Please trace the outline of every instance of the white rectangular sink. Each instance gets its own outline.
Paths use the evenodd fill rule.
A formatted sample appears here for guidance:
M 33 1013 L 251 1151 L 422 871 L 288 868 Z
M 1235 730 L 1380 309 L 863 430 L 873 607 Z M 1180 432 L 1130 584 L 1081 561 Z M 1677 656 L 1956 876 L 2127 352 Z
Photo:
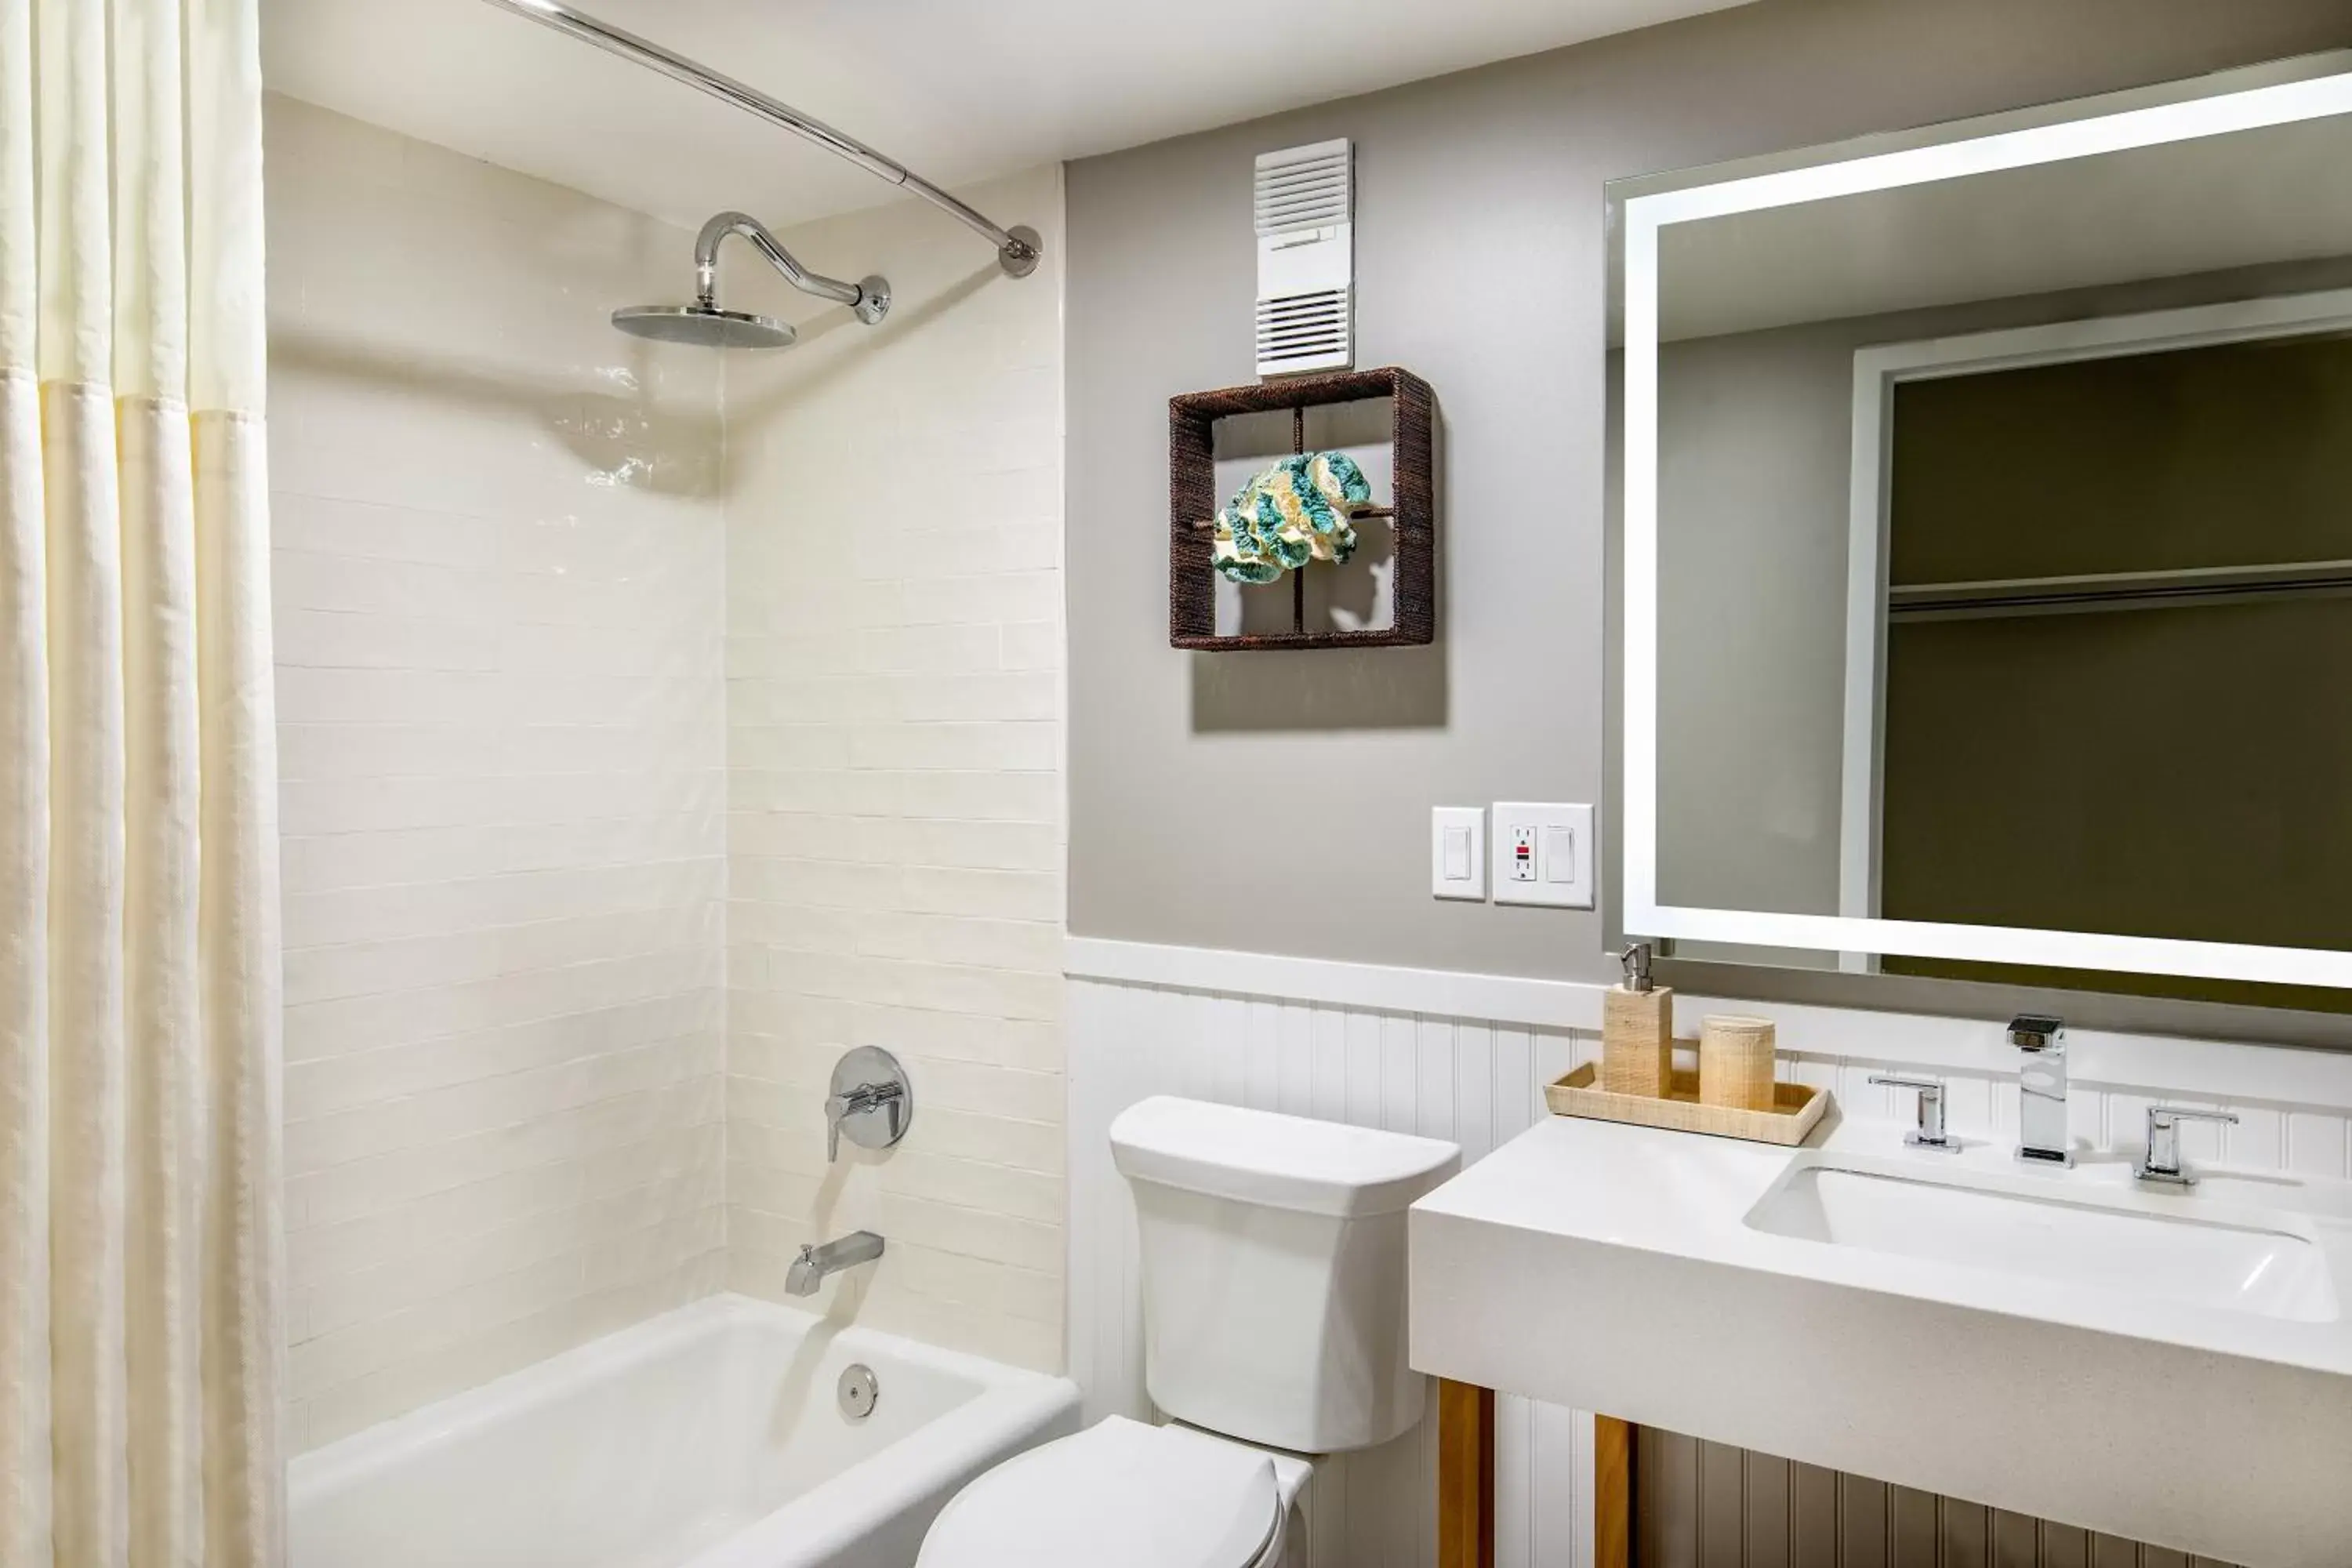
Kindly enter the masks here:
M 1745 1223 L 1752 1228 L 1794 1238 L 2018 1275 L 2031 1279 L 2305 1322 L 2333 1322 L 2341 1315 L 2324 1253 L 2309 1238 L 2281 1230 L 2150 1213 L 1979 1185 L 1816 1164 L 1795 1168 L 1749 1209 Z
M 2342 1483 L 2352 1419 L 2352 1182 L 2210 1165 L 2193 1188 L 2166 1188 L 2135 1180 L 2129 1152 L 2083 1150 L 2072 1169 L 2020 1165 L 2010 1144 L 1969 1138 L 1956 1153 L 1907 1149 L 1895 1123 L 1839 1119 L 1797 1150 L 1596 1121 L 1550 1116 L 1423 1198 L 1412 1210 L 1410 1332 L 1416 1370 L 2221 1561 L 2286 1568 L 2352 1565 L 2352 1488 Z

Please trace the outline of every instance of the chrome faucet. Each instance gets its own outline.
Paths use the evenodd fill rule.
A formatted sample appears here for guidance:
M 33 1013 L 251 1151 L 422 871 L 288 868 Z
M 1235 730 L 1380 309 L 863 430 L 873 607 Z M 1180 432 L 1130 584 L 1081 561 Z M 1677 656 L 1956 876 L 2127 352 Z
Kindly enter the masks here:
M 2069 1128 L 2066 1053 L 2063 1021 L 2054 1016 L 2020 1015 L 2010 1021 L 2007 1039 L 2026 1055 L 2020 1072 L 2020 1142 L 2017 1156 L 2021 1160 L 2071 1167 L 2074 1162 Z
M 2192 1120 L 2235 1125 L 2240 1119 L 2232 1113 L 2168 1106 L 2151 1106 L 2147 1111 L 2147 1136 L 2145 1151 L 2134 1172 L 2138 1179 L 2185 1187 L 2194 1185 L 2198 1178 L 2188 1168 L 2179 1150 L 2179 1122 Z
M 1904 1139 L 1907 1146 L 1938 1152 L 1958 1152 L 1958 1144 L 1948 1135 L 1946 1125 L 1946 1087 L 1938 1080 L 1875 1074 L 1867 1080 L 1875 1085 L 1917 1091 L 1916 1125 Z
M 803 1245 L 797 1258 L 789 1267 L 785 1288 L 788 1294 L 799 1298 L 814 1294 L 825 1278 L 843 1269 L 878 1259 L 883 1254 L 886 1243 L 879 1234 L 862 1230 L 820 1246 Z

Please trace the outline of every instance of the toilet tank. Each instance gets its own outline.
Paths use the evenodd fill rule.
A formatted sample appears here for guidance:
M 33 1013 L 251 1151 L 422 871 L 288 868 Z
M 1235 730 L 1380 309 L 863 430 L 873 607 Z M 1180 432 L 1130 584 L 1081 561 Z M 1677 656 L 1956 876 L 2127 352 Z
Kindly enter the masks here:
M 1155 1097 L 1128 1108 L 1108 1131 L 1115 1163 L 1133 1193 L 1139 1224 L 1147 1387 L 1156 1405 L 1178 1420 L 1248 1441 L 1310 1454 L 1378 1446 L 1414 1426 L 1423 1413 L 1426 1380 L 1406 1365 L 1406 1208 L 1459 1168 L 1459 1148 L 1451 1142 L 1175 1098 Z

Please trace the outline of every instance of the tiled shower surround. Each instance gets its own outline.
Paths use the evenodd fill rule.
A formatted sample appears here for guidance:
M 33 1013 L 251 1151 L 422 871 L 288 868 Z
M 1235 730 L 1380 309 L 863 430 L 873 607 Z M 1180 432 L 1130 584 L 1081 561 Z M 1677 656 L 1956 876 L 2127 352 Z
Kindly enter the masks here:
M 812 315 L 773 279 L 737 274 L 751 307 L 803 318 L 803 342 L 787 354 L 728 359 L 728 1270 L 733 1289 L 776 1298 L 797 1247 L 864 1226 L 883 1233 L 890 1249 L 869 1281 L 850 1275 L 825 1288 L 862 1322 L 1038 1369 L 1061 1366 L 1064 1232 L 1061 934 L 1064 906 L 1059 171 L 1051 170 L 974 187 L 972 202 L 1041 229 L 1046 258 L 1028 279 L 1003 278 L 990 250 L 925 206 L 904 205 L 796 228 L 788 243 L 822 271 L 890 278 L 893 321 L 869 333 L 839 307 Z M 908 1066 L 919 1101 L 914 1132 L 889 1159 L 826 1163 L 820 1103 L 843 1046 L 883 1046 Z
M 795 232 L 790 242 L 825 271 L 891 275 L 898 316 L 870 338 L 803 298 L 768 299 L 804 325 L 803 345 L 768 370 L 621 337 L 605 321 L 614 306 L 677 298 L 689 282 L 690 232 L 292 101 L 272 99 L 268 124 L 275 585 L 284 784 L 289 1313 L 297 1445 L 310 1447 L 715 1289 L 780 1293 L 782 1262 L 803 1238 L 871 1223 L 892 1245 L 871 1281 L 835 1281 L 814 1304 L 943 1343 L 1050 1367 L 1061 1359 L 1059 279 L 974 286 L 988 252 L 919 214 L 877 213 Z M 902 1053 L 917 1082 L 921 1133 L 887 1164 L 823 1170 L 822 1075 L 838 1048 L 871 1040 Z M 992 195 L 1058 239 L 1059 184 L 1048 173 Z

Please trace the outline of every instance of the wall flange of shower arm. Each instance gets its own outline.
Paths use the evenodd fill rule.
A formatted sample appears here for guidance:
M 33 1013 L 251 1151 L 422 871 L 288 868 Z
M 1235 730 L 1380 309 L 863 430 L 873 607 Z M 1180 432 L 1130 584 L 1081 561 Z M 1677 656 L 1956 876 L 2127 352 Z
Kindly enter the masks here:
M 1003 229 L 974 209 L 869 146 L 751 87 L 714 71 L 684 56 L 553 0 L 486 0 L 491 4 L 666 75 L 801 136 L 940 208 L 996 247 L 1002 269 L 1013 278 L 1029 276 L 1042 257 L 1042 240 L 1035 230 L 1024 225 Z

